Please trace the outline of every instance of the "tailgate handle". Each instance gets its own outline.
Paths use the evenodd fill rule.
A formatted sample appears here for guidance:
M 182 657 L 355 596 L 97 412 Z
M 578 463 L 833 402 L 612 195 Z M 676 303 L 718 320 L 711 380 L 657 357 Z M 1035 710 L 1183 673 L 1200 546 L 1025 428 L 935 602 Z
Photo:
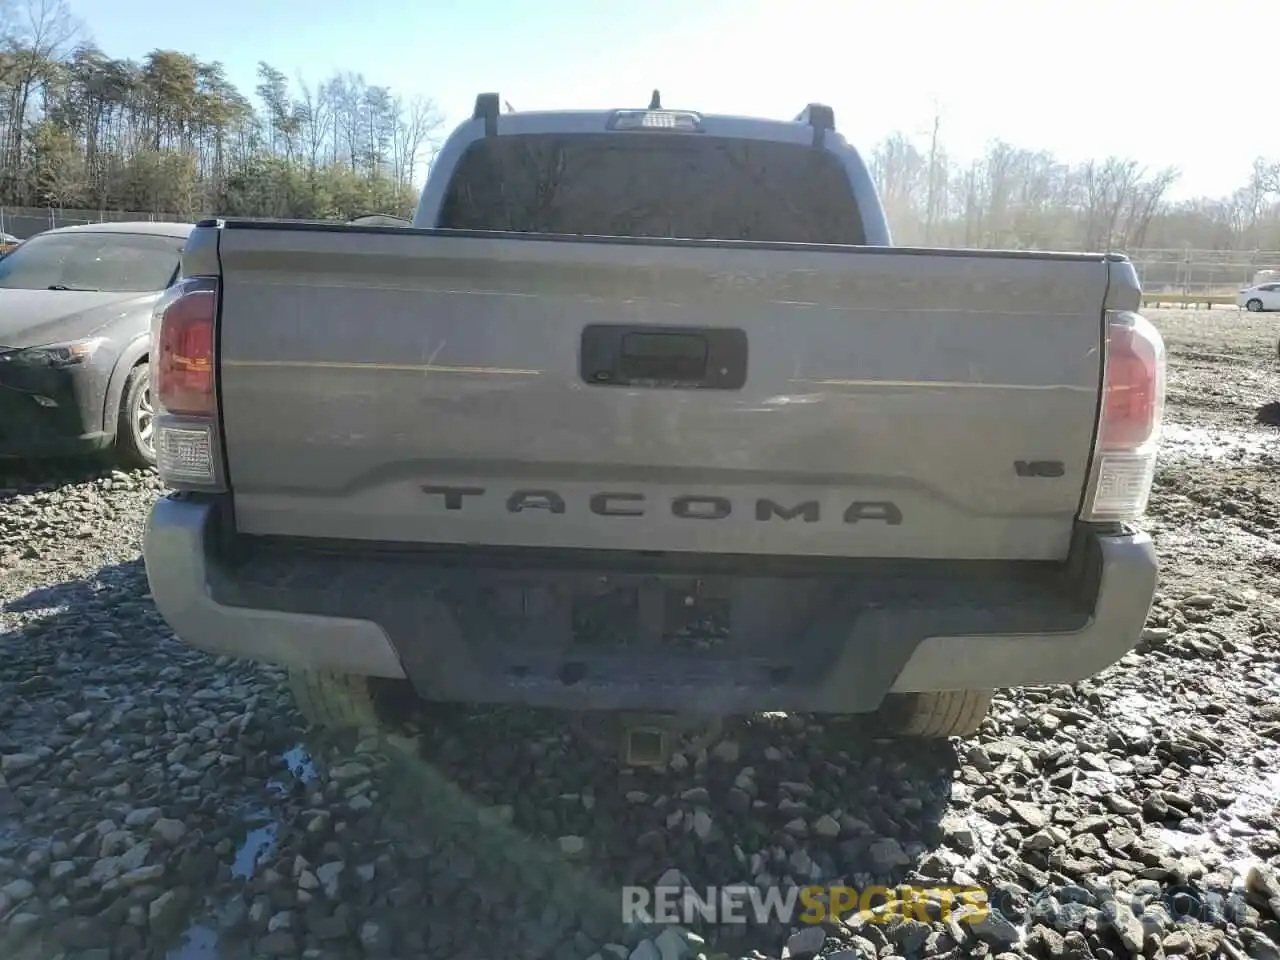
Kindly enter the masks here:
M 580 357 L 580 374 L 587 383 L 599 386 L 614 386 L 721 389 L 740 389 L 746 381 L 747 339 L 745 331 L 729 328 L 647 327 L 596 324 L 583 328 Z
M 706 339 L 695 334 L 644 332 L 633 332 L 622 335 L 621 366 L 623 374 L 630 378 L 676 380 L 701 380 L 706 374 L 708 349 Z

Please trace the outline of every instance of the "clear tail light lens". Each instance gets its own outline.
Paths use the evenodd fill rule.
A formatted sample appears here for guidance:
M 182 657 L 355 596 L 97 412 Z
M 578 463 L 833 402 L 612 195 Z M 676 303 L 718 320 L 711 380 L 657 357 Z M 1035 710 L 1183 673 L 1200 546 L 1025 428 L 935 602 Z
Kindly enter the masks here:
M 190 426 L 163 425 L 157 429 L 155 443 L 156 447 L 157 469 L 163 481 L 172 488 L 180 489 L 186 486 L 197 486 L 203 489 L 216 483 L 218 478 L 216 439 L 212 425 Z

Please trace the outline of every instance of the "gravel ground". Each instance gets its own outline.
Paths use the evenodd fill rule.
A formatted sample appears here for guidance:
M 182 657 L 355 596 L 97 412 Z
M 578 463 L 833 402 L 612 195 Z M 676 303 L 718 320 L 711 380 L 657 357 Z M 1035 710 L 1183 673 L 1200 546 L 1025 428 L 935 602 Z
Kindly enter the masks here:
M 1275 349 L 1280 320 L 1221 311 L 1153 311 L 1171 349 L 1169 436 L 1150 511 L 1163 562 L 1160 592 L 1138 650 L 1102 676 L 1079 684 L 1003 694 L 982 733 L 968 742 L 917 745 L 874 741 L 857 725 L 822 724 L 808 717 L 763 717 L 730 726 L 710 750 L 681 754 L 664 770 L 627 770 L 572 734 L 555 717 L 514 710 L 403 716 L 394 736 L 326 742 L 307 735 L 276 670 L 206 657 L 174 641 L 150 601 L 137 547 L 146 510 L 160 488 L 154 475 L 66 467 L 0 471 L 0 957 L 532 957 L 670 960 L 699 953 L 732 957 L 1191 956 L 1280 960 L 1280 818 L 1280 508 L 1280 430 L 1257 421 L 1280 395 Z M 741 883 L 983 885 L 1002 909 L 980 924 L 943 922 L 936 904 L 913 918 L 800 927 L 691 925 L 684 933 L 620 925 L 620 885 L 661 883 L 695 887 Z

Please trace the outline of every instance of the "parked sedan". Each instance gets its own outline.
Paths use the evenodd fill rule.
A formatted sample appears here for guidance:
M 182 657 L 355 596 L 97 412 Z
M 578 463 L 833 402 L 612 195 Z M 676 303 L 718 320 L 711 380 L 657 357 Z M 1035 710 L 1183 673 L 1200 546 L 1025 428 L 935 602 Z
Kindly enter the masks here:
M 8 233 L 0 232 L 0 258 L 17 247 L 21 241 L 16 237 Z
M 1239 291 L 1237 295 L 1237 305 L 1246 309 L 1251 312 L 1273 311 L 1280 310 L 1280 282 L 1265 282 Z
M 190 224 L 141 222 L 85 225 L 47 231 L 29 239 L 0 261 L 0 456 L 36 457 L 68 455 L 112 448 L 121 462 L 130 465 L 154 464 L 153 415 L 148 364 L 151 311 L 158 297 L 176 278 L 181 250 L 191 229 Z

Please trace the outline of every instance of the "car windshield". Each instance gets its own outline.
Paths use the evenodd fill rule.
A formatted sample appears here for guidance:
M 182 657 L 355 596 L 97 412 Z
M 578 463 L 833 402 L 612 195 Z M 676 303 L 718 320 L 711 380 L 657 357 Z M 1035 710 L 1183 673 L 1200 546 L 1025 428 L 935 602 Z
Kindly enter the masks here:
M 0 262 L 0 289 L 64 289 L 112 292 L 143 292 L 164 290 L 173 279 L 184 240 L 180 237 L 105 232 L 76 234 L 51 234 L 35 237 L 15 249 Z

